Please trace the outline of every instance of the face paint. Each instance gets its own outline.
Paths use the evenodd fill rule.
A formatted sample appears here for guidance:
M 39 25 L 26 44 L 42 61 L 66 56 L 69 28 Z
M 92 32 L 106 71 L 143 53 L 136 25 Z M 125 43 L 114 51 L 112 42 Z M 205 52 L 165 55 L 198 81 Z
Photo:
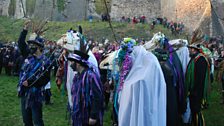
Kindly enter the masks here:
M 37 46 L 33 44 L 29 44 L 30 53 L 33 54 L 36 52 L 38 47 Z

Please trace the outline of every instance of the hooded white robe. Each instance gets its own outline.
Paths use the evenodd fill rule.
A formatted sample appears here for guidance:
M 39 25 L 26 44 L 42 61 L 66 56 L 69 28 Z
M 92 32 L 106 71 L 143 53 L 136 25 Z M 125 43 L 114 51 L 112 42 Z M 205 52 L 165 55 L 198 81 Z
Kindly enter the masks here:
M 166 126 L 166 85 L 163 73 L 159 63 L 157 59 L 151 52 L 147 52 L 145 48 L 141 46 L 135 46 L 132 55 L 133 61 L 133 65 L 126 79 L 125 80 L 124 85 L 122 91 L 120 95 L 119 103 L 120 103 L 119 107 L 119 111 L 118 120 L 119 126 Z

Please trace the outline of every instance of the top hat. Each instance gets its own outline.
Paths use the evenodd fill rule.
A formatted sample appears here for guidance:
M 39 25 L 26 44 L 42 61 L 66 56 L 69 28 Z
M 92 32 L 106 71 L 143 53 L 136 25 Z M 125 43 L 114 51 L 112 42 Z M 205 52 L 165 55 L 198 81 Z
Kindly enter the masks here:
M 28 44 L 34 43 L 32 44 L 36 44 L 41 47 L 44 47 L 44 44 L 45 40 L 41 37 L 34 33 L 32 34 L 31 34 L 29 39 L 28 42 L 27 40 Z
M 73 54 L 69 54 L 68 59 L 68 60 L 77 62 L 78 63 L 84 66 L 87 66 L 88 68 L 88 61 L 89 55 L 77 50 L 76 51 L 75 49 Z

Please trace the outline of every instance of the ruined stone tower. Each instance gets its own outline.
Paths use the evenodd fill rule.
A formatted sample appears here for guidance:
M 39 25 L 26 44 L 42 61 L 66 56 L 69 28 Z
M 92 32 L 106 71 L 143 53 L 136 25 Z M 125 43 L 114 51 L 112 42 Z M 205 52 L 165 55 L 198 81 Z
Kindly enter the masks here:
M 115 19 L 119 19 L 123 16 L 131 18 L 135 16 L 138 16 L 145 15 L 148 21 L 152 20 L 152 18 L 160 17 L 164 17 L 168 18 L 169 21 L 179 22 L 183 22 L 186 26 L 186 30 L 191 33 L 193 31 L 197 28 L 202 28 L 203 32 L 209 35 L 223 35 L 224 33 L 224 21 L 217 18 L 221 18 L 224 19 L 224 1 L 220 0 L 189 0 L 185 1 L 181 0 L 112 0 L 111 9 L 111 17 Z

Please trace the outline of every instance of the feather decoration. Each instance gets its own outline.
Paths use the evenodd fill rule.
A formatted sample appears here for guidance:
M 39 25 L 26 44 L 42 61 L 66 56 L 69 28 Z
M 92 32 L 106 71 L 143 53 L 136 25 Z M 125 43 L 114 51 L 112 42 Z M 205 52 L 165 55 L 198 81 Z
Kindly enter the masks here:
M 196 29 L 193 33 L 192 38 L 190 44 L 195 44 L 193 43 L 197 44 L 202 42 L 204 37 L 203 33 L 201 29 Z
M 88 54 L 88 52 L 90 48 L 87 43 L 85 38 L 82 34 L 82 28 L 83 27 L 79 26 L 79 31 L 80 35 L 79 33 L 80 41 L 80 51 L 86 54 Z
M 40 21 L 40 20 L 33 19 L 31 22 L 32 24 L 32 34 L 37 34 L 35 35 L 40 36 L 49 29 L 49 27 L 45 27 L 48 22 L 48 20 L 47 19 L 43 20 Z

